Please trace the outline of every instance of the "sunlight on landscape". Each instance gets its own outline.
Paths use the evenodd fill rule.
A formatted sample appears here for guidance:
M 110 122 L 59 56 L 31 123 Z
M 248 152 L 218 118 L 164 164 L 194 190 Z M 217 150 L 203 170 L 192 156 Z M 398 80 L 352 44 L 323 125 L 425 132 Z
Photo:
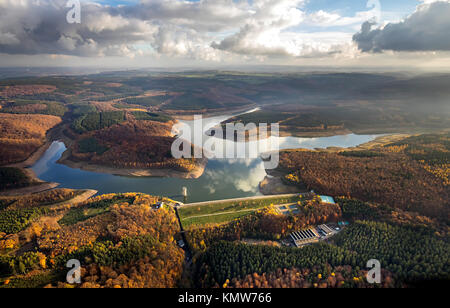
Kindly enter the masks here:
M 450 0 L 187 0 L 0 0 L 0 289 L 146 288 L 146 299 L 161 298 L 167 305 L 226 306 L 253 304 L 287 306 L 309 294 L 307 289 L 371 289 L 386 288 L 437 289 L 450 282 Z

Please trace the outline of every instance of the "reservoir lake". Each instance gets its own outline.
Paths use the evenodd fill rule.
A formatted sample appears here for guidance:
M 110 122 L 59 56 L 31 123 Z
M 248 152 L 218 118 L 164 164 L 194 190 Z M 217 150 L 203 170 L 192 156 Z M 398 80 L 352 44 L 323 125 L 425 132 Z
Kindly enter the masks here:
M 97 190 L 100 194 L 134 192 L 140 192 L 158 196 L 164 196 L 178 200 L 183 201 L 181 194 L 183 186 L 188 189 L 188 203 L 205 201 L 247 197 L 259 195 L 259 183 L 267 176 L 262 158 L 242 159 L 210 159 L 202 176 L 197 179 L 164 178 L 148 177 L 128 177 L 85 171 L 68 167 L 57 162 L 66 149 L 64 142 L 54 141 L 45 153 L 32 168 L 38 177 L 44 181 L 60 183 L 60 188 L 87 189 Z M 297 149 L 301 148 L 308 149 L 334 147 L 348 148 L 372 141 L 380 135 L 360 135 L 350 134 L 330 137 L 309 138 L 287 137 L 276 137 L 280 149 Z M 205 132 L 234 115 L 225 115 L 203 119 L 203 131 Z M 181 121 L 182 125 L 193 125 L 193 121 Z M 220 143 L 236 142 L 221 139 Z M 215 138 L 204 134 L 204 138 Z M 270 137 L 273 143 L 275 137 Z

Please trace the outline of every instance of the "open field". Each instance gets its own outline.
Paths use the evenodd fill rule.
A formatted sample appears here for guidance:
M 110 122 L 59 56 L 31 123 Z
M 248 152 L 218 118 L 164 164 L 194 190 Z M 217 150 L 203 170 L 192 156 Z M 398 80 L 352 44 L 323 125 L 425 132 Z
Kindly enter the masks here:
M 182 207 L 178 210 L 183 226 L 187 227 L 193 225 L 197 225 L 221 223 L 225 223 L 237 218 L 247 215 L 258 210 L 272 205 L 292 203 L 295 203 L 301 200 L 298 194 L 292 194 L 294 195 L 274 196 L 262 197 L 246 198 L 237 200 L 205 202 L 194 204 L 188 204 Z
M 191 227 L 196 227 L 204 225 L 221 224 L 229 222 L 236 219 L 250 214 L 256 211 L 261 208 L 254 208 L 256 209 L 241 210 L 243 211 L 226 212 L 206 215 L 200 216 L 194 216 L 181 219 L 183 227 L 188 229 Z

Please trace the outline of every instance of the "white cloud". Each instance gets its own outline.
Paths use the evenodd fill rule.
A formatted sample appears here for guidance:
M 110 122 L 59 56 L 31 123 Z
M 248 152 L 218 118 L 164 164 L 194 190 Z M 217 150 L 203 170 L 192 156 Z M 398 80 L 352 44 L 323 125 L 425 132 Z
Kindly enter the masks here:
M 248 57 L 296 57 L 335 53 L 339 46 L 335 39 L 330 45 L 329 39 L 323 40 L 319 38 L 313 41 L 307 35 L 288 30 L 302 23 L 306 17 L 301 8 L 306 0 L 255 0 L 251 2 L 244 0 L 202 0 L 197 2 L 157 0 L 146 0 L 134 5 L 112 7 L 86 2 L 82 6 L 82 25 L 68 25 L 65 20 L 66 13 L 65 0 L 40 1 L 32 0 L 13 1 L 9 0 L 0 0 L 0 7 L 6 8 L 0 12 L 0 33 L 7 33 L 0 36 L 0 52 L 11 54 L 60 54 L 82 56 L 106 56 L 119 55 L 132 57 L 137 54 L 142 53 L 136 45 L 148 44 L 158 53 L 165 56 L 218 61 L 231 58 L 236 54 Z M 13 44 L 17 41 L 21 42 L 20 47 Z
M 238 179 L 234 179 L 233 183 L 236 188 L 241 191 L 246 192 L 255 192 L 255 193 L 259 191 L 259 183 L 264 179 L 267 174 L 264 168 L 264 163 L 261 163 L 261 164 L 250 170 L 248 177 Z
M 0 45 L 16 45 L 20 43 L 20 42 L 14 34 L 10 33 L 1 33 L 0 31 Z
M 0 0 L 0 53 L 14 55 L 39 55 L 44 54 L 89 57 L 126 57 L 130 59 L 137 57 L 158 59 L 177 59 L 205 61 L 214 61 L 218 63 L 268 61 L 299 61 L 299 59 L 334 59 L 355 58 L 358 53 L 352 41 L 353 28 L 359 27 L 364 22 L 378 16 L 379 7 L 368 6 L 367 11 L 361 11 L 350 17 L 345 17 L 336 12 L 319 11 L 309 14 L 305 13 L 304 6 L 307 0 L 200 0 L 195 2 L 179 0 L 142 0 L 138 3 L 113 7 L 85 1 L 82 5 L 82 23 L 78 25 L 71 25 L 66 22 L 66 0 Z M 337 30 L 329 31 L 329 27 L 346 27 L 346 30 Z M 424 4 L 436 1 L 424 0 Z
M 358 45 L 359 49 L 365 52 L 381 52 L 387 50 L 404 52 L 443 51 L 450 51 L 450 1 L 437 1 L 425 0 L 423 5 L 420 5 L 414 13 L 401 22 L 395 23 L 389 23 L 380 28 L 375 28 L 373 23 L 367 22 L 363 24 L 360 32 L 355 35 L 353 39 Z
M 57 42 L 58 46 L 64 50 L 71 51 L 75 49 L 76 47 L 77 40 L 70 37 L 64 36 L 66 35 L 61 35 L 58 41 Z

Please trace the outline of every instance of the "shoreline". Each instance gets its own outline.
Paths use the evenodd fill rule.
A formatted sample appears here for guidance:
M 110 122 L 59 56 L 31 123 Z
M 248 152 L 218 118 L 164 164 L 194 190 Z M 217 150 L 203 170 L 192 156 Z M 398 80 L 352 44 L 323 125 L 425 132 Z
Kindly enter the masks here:
M 262 194 L 266 195 L 270 195 L 290 193 L 291 191 L 300 190 L 306 190 L 306 188 L 297 187 L 284 184 L 283 180 L 281 178 L 286 174 L 280 168 L 273 170 L 266 170 L 267 175 L 259 184 L 259 190 Z M 396 142 L 405 138 L 412 136 L 414 134 L 391 134 L 389 135 L 384 135 L 376 137 L 374 140 L 361 144 L 355 147 L 348 148 L 336 147 L 331 147 L 324 149 L 317 148 L 313 150 L 306 149 L 302 149 L 284 150 L 285 151 L 304 151 L 321 152 L 336 153 L 344 151 L 360 151 L 369 150 L 373 148 L 381 146 L 389 143 Z
M 51 145 L 53 141 L 47 139 L 45 143 L 41 146 L 34 152 L 24 161 L 7 165 L 4 166 L 7 167 L 22 168 L 25 169 L 30 168 L 37 163 L 37 162 L 45 153 Z
M 121 168 L 117 168 L 93 164 L 90 164 L 86 162 L 75 162 L 69 159 L 69 150 L 66 150 L 61 157 L 57 162 L 64 165 L 74 169 L 78 169 L 91 172 L 115 175 L 118 176 L 143 177 L 164 177 L 171 178 L 192 179 L 196 179 L 202 176 L 205 170 L 208 161 L 205 159 L 201 160 L 200 164 L 198 164 L 194 170 L 189 172 L 185 172 L 169 169 L 141 169 Z
M 38 193 L 56 188 L 61 185 L 59 183 L 51 182 L 47 182 L 40 179 L 31 168 L 36 164 L 49 148 L 53 142 L 50 136 L 51 132 L 60 128 L 61 124 L 54 127 L 47 132 L 45 142 L 24 161 L 6 165 L 2 167 L 21 169 L 29 178 L 31 183 L 28 187 L 8 189 L 0 192 L 0 196 L 15 196 L 25 194 L 33 194 Z
M 54 141 L 60 140 L 66 144 L 67 149 L 57 162 L 72 168 L 98 173 L 102 173 L 120 176 L 141 177 L 154 177 L 169 178 L 192 179 L 198 179 L 204 174 L 208 160 L 203 158 L 193 171 L 189 172 L 185 172 L 169 169 L 142 169 L 118 168 L 86 163 L 88 162 L 75 162 L 70 160 L 70 144 L 72 141 L 63 134 L 64 125 L 59 125 L 48 131 L 45 143 L 40 147 L 25 161 L 5 166 L 19 168 L 27 174 L 35 184 L 27 187 L 0 192 L 0 195 L 14 195 L 40 192 L 53 189 L 59 186 L 59 183 L 51 183 L 45 182 L 38 178 L 31 168 L 45 153 Z M 299 188 L 284 184 L 281 178 L 282 174 L 273 170 L 269 173 L 266 169 L 267 175 L 259 184 L 259 190 L 263 195 L 267 195 L 296 192 Z M 413 134 L 391 134 L 387 135 L 379 136 L 373 140 L 352 148 L 346 148 L 332 147 L 324 149 L 307 150 L 310 151 L 338 152 L 346 150 L 349 151 L 365 150 L 391 142 L 394 142 L 412 135 Z M 319 133 L 320 135 L 329 134 L 332 136 L 341 135 L 335 131 Z M 314 136 L 304 137 L 305 138 L 314 138 Z M 342 135 L 348 132 L 343 130 Z M 284 136 L 283 131 L 279 134 Z M 296 149 L 292 151 L 297 151 L 302 149 Z M 248 107 L 244 109 L 248 111 Z
M 388 134 L 382 135 L 377 137 L 373 140 L 359 145 L 354 147 L 345 148 L 341 147 L 329 147 L 324 149 L 320 148 L 314 149 L 317 151 L 327 152 L 331 153 L 335 153 L 345 151 L 363 151 L 368 150 L 391 143 L 400 141 L 401 140 L 412 136 L 415 134 Z
M 379 137 L 388 136 L 413 136 L 413 135 L 441 133 L 448 131 L 444 129 L 434 130 L 416 130 L 412 128 L 404 127 L 406 128 L 393 128 L 375 129 L 377 128 L 369 129 L 361 129 L 351 130 L 346 128 L 333 130 L 323 131 L 304 131 L 284 130 L 282 125 L 280 125 L 280 137 L 293 137 L 306 138 L 325 137 L 329 137 L 352 134 L 357 135 L 383 135 Z
M 52 190 L 56 188 L 60 185 L 59 183 L 55 183 L 39 182 L 41 183 L 31 184 L 32 185 L 26 187 L 20 188 L 11 189 L 3 191 L 0 191 L 0 196 L 5 197 L 10 197 L 22 195 L 26 195 L 40 193 L 46 191 Z
M 339 136 L 352 135 L 380 135 L 376 138 L 387 136 L 406 136 L 406 137 L 414 135 L 430 133 L 437 133 L 444 132 L 447 130 L 431 131 L 421 130 L 417 131 L 409 128 L 400 129 L 402 128 L 369 129 L 361 130 L 362 129 L 354 130 L 346 128 L 339 128 L 327 130 L 299 130 L 291 129 L 287 126 L 279 125 L 279 137 L 311 138 L 318 138 Z M 259 129 L 258 124 L 256 124 L 257 128 L 253 130 L 246 130 L 246 139 L 254 136 L 259 138 Z M 228 121 L 234 118 L 234 116 L 229 119 L 211 128 L 210 130 L 219 129 L 223 130 L 225 125 L 228 123 L 242 123 L 240 122 Z M 225 135 L 222 139 L 227 139 Z M 271 127 L 269 123 L 267 127 Z M 270 131 L 268 136 L 270 138 Z M 189 115 L 184 117 L 190 117 Z
M 259 191 L 264 195 L 278 195 L 295 193 L 299 193 L 302 189 L 295 186 L 291 186 L 284 184 L 280 177 L 274 176 L 272 176 L 268 174 L 259 184 Z
M 195 179 L 202 176 L 206 167 L 207 161 L 206 158 L 200 162 L 192 172 L 185 172 L 169 169 L 143 169 L 121 168 L 116 168 L 95 164 L 91 164 L 87 162 L 77 162 L 70 160 L 71 151 L 70 148 L 74 141 L 65 135 L 61 129 L 54 134 L 52 142 L 59 141 L 65 143 L 66 149 L 56 163 L 75 169 L 98 173 L 101 173 L 119 176 L 142 177 L 160 177 L 188 179 Z
M 254 104 L 256 105 L 250 106 L 246 106 L 245 108 L 229 109 L 222 109 L 209 112 L 203 112 L 206 110 L 190 111 L 188 112 L 191 114 L 185 115 L 175 114 L 177 113 L 171 114 L 170 111 L 171 110 L 165 111 L 177 120 L 190 121 L 194 120 L 194 116 L 198 114 L 201 114 L 202 116 L 207 118 L 212 117 L 221 116 L 225 114 L 245 113 L 250 112 L 258 108 L 258 105 Z
M 70 204 L 75 205 L 79 204 L 88 200 L 97 194 L 98 192 L 97 190 L 87 189 L 83 190 L 82 189 L 74 191 L 82 191 L 84 192 L 76 196 L 71 199 L 54 204 L 50 205 L 54 208 L 59 207 L 63 207 Z
M 332 137 L 337 136 L 348 135 L 352 134 L 359 135 L 347 129 L 338 130 L 322 131 L 303 131 L 305 132 L 298 131 L 294 132 L 287 130 L 283 130 L 283 126 L 280 126 L 280 131 L 279 136 L 282 137 L 287 137 L 308 138 L 313 138 Z

